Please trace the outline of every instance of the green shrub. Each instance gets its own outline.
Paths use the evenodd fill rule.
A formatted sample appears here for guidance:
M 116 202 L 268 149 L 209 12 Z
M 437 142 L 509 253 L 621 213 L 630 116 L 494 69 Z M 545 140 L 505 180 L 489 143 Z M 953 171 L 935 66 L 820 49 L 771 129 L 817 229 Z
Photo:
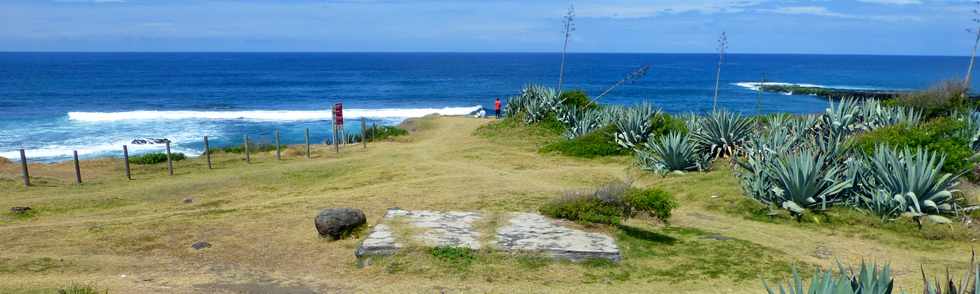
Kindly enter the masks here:
M 128 158 L 131 164 L 136 164 L 145 165 L 162 163 L 167 161 L 167 155 L 164 153 L 148 153 Z M 180 161 L 185 159 L 187 157 L 182 153 L 172 153 L 171 156 L 173 161 Z
M 688 132 L 687 124 L 683 119 L 672 116 L 666 113 L 660 113 L 651 118 L 651 125 L 653 125 L 653 130 L 652 137 L 659 137 L 671 133 L 676 133 L 682 135 L 686 135 Z
M 75 283 L 70 283 L 62 289 L 59 289 L 57 293 L 64 294 L 96 294 L 103 293 L 98 290 L 94 286 L 90 285 Z M 104 293 L 108 293 L 107 289 Z
M 616 143 L 614 139 L 616 128 L 614 125 L 610 125 L 573 139 L 563 140 L 553 143 L 544 146 L 540 151 L 546 153 L 557 153 L 568 156 L 591 158 L 606 156 L 626 155 L 630 152 Z
M 539 211 L 543 214 L 555 218 L 559 218 L 579 222 L 617 225 L 639 213 L 647 213 L 666 223 L 671 215 L 672 210 L 678 206 L 677 201 L 668 193 L 659 189 L 636 189 L 624 182 L 612 182 L 599 187 L 593 191 L 583 192 L 569 192 L 562 197 L 545 204 Z
M 248 150 L 250 154 L 265 152 L 274 151 L 276 150 L 276 144 L 257 144 L 250 142 L 248 146 Z M 212 150 L 212 152 L 216 151 L 220 151 L 226 153 L 237 153 L 239 154 L 244 152 L 243 145 L 233 145 L 219 148 L 216 150 Z M 283 151 L 289 147 L 286 145 L 280 145 L 280 147 Z
M 958 112 L 970 109 L 972 106 L 972 102 L 966 93 L 968 89 L 960 80 L 947 80 L 933 86 L 926 90 L 914 92 L 902 95 L 887 103 L 902 106 L 911 107 L 922 112 L 926 118 L 933 118 Z
M 377 126 L 375 125 L 371 127 L 366 129 L 366 135 L 368 142 L 386 140 L 395 137 L 409 134 L 407 130 L 398 127 L 392 126 Z
M 565 219 L 578 222 L 589 223 L 612 224 L 619 224 L 624 215 L 621 207 L 612 203 L 607 203 L 597 198 L 586 196 L 568 197 L 548 203 L 539 210 L 543 214 L 555 218 Z
M 562 197 L 545 204 L 538 210 L 543 214 L 555 218 L 565 219 L 577 222 L 588 223 L 613 224 L 620 224 L 622 219 L 628 216 L 628 209 L 624 202 L 625 195 L 630 188 L 629 184 L 621 182 L 613 182 L 602 186 L 593 191 L 583 192 L 568 192 Z
M 944 172 L 957 174 L 972 167 L 974 162 L 970 159 L 973 154 L 970 144 L 969 139 L 962 137 L 962 129 L 967 127 L 965 122 L 945 117 L 941 117 L 917 126 L 910 126 L 902 124 L 884 127 L 859 135 L 853 140 L 856 147 L 868 154 L 872 154 L 877 144 L 885 144 L 897 149 L 923 147 L 929 150 L 943 154 L 946 159 L 943 169 Z
M 598 107 L 587 94 L 584 90 L 577 89 L 575 90 L 563 91 L 560 96 L 563 102 L 561 103 L 567 106 L 574 106 L 580 109 L 594 109 Z
M 633 213 L 641 212 L 645 212 L 667 224 L 673 209 L 678 208 L 678 203 L 670 193 L 657 188 L 650 189 L 632 189 L 626 194 L 625 201 Z

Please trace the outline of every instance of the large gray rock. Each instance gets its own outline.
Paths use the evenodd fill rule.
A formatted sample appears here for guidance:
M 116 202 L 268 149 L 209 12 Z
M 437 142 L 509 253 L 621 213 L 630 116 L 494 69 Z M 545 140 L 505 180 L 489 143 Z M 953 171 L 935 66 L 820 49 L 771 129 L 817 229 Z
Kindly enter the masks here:
M 332 208 L 321 211 L 315 219 L 315 225 L 318 232 L 322 237 L 327 237 L 336 240 L 355 230 L 366 223 L 366 218 L 364 214 L 361 210 L 352 208 Z
M 356 257 L 363 257 L 391 255 L 410 244 L 414 244 L 426 247 L 459 247 L 477 250 L 488 247 L 505 252 L 523 252 L 540 254 L 558 259 L 581 261 L 592 259 L 605 259 L 617 262 L 621 260 L 620 252 L 613 238 L 603 234 L 584 231 L 570 227 L 565 222 L 530 213 L 512 213 L 484 215 L 478 212 L 409 211 L 398 209 L 389 209 L 383 219 L 359 246 L 355 253 Z M 495 236 L 481 237 L 481 230 L 488 232 L 495 232 Z M 485 221 L 489 219 L 499 219 L 498 223 Z

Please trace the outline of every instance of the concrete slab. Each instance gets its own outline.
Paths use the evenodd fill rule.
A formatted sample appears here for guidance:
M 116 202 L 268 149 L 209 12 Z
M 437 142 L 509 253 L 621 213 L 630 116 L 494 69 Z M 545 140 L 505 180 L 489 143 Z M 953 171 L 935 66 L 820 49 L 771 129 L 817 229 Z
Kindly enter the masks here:
M 483 228 L 496 234 L 483 242 L 478 226 L 485 217 L 479 212 L 469 212 L 410 211 L 398 209 L 389 209 L 380 223 L 376 225 L 355 252 L 357 257 L 392 255 L 409 244 L 431 247 L 462 247 L 476 250 L 489 246 L 494 249 L 509 252 L 525 252 L 545 255 L 558 259 L 565 259 L 576 261 L 598 258 L 619 261 L 621 256 L 613 238 L 602 234 L 587 232 L 569 227 L 563 222 L 532 213 L 508 213 L 500 216 L 500 227 Z
M 482 218 L 481 213 L 471 212 L 446 212 L 424 211 L 410 211 L 398 209 L 388 209 L 381 223 L 374 227 L 368 237 L 364 240 L 355 253 L 358 257 L 369 255 L 390 255 L 405 246 L 405 242 L 430 247 L 463 247 L 477 250 L 481 249 L 480 234 L 474 227 L 474 223 Z M 411 240 L 397 240 L 399 231 L 412 234 Z M 405 226 L 399 229 L 398 226 Z
M 589 259 L 606 259 L 617 262 L 621 260 L 620 252 L 613 238 L 602 234 L 587 232 L 567 227 L 560 221 L 551 219 L 538 214 L 524 213 L 513 213 L 509 219 L 509 223 L 498 229 L 494 247 L 504 251 L 513 252 L 520 251 L 540 253 L 559 259 L 568 259 L 574 261 L 581 261 Z

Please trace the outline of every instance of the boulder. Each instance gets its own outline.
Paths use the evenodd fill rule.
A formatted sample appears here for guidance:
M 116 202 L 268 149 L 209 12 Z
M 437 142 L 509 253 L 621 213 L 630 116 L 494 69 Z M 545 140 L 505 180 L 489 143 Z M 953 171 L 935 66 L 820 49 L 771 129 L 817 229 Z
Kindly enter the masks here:
M 191 245 L 192 248 L 196 250 L 200 250 L 204 249 L 209 248 L 212 246 L 210 243 L 204 241 L 200 241 Z
M 361 210 L 352 208 L 333 208 L 322 210 L 315 218 L 315 226 L 319 234 L 323 237 L 327 237 L 333 240 L 338 240 L 342 238 L 346 235 L 362 226 L 366 223 L 366 218 L 364 214 Z
M 33 209 L 30 207 L 11 207 L 10 210 L 12 213 L 17 214 L 25 214 L 31 211 Z

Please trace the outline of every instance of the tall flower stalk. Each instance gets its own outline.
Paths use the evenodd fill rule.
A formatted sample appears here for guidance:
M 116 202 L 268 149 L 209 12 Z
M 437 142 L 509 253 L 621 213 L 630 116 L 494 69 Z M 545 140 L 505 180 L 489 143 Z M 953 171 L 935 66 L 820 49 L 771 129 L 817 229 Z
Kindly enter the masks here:
M 566 54 L 569 40 L 572 32 L 575 31 L 574 19 L 575 15 L 574 6 L 570 5 L 566 15 L 563 17 L 564 37 L 561 58 L 560 72 L 558 84 L 556 90 L 561 96 L 564 77 L 566 61 Z
M 719 59 L 717 66 L 716 73 L 716 82 L 714 95 L 713 100 L 713 105 L 712 110 L 713 112 L 717 110 L 717 105 L 719 93 L 720 83 L 720 77 L 722 65 L 724 62 L 725 54 L 728 44 L 727 34 L 723 31 L 718 41 L 718 45 Z

